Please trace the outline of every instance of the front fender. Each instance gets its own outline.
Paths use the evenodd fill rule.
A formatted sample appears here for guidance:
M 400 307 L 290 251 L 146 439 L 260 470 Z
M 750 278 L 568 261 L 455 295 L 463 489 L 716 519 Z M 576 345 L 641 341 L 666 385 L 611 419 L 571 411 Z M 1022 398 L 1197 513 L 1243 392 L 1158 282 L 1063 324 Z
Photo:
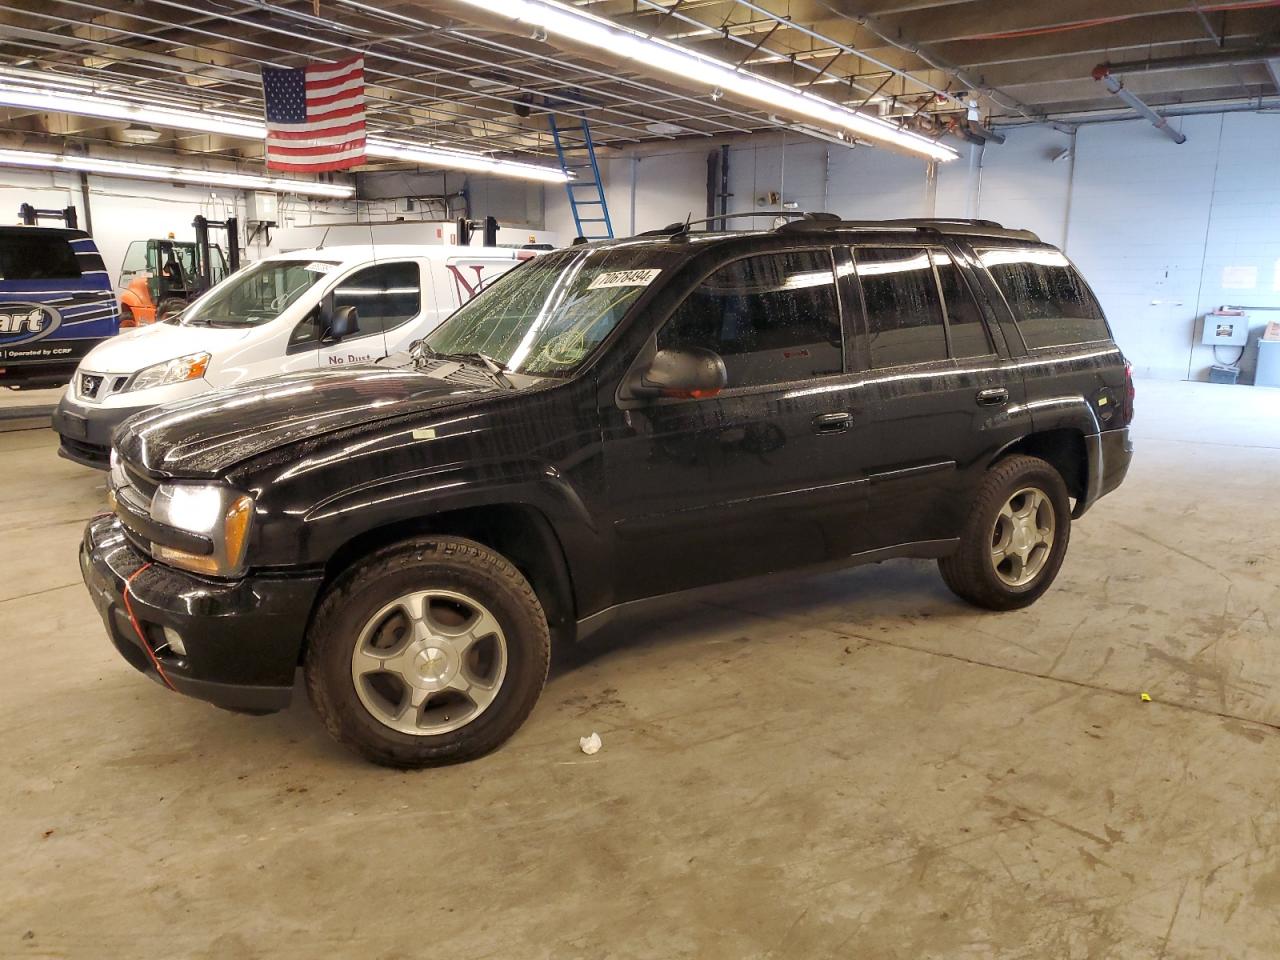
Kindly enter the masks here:
M 448 512 L 495 506 L 525 506 L 539 511 L 550 523 L 560 541 L 571 570 L 589 569 L 602 548 L 601 530 L 576 489 L 552 463 L 525 460 L 496 464 L 458 463 L 408 471 L 374 479 L 326 495 L 311 505 L 292 505 L 271 497 L 256 533 L 251 559 L 255 567 L 323 566 L 347 544 L 373 531 L 403 525 L 409 533 L 417 523 Z
M 392 520 L 494 504 L 522 503 L 540 509 L 552 519 L 575 521 L 594 531 L 596 525 L 578 494 L 551 463 L 518 462 L 487 466 L 483 469 L 471 464 L 456 464 L 407 472 L 392 477 L 378 478 L 327 497 L 305 512 L 302 518 L 303 525 L 316 530 L 337 526 L 358 527 L 357 533 L 376 528 Z

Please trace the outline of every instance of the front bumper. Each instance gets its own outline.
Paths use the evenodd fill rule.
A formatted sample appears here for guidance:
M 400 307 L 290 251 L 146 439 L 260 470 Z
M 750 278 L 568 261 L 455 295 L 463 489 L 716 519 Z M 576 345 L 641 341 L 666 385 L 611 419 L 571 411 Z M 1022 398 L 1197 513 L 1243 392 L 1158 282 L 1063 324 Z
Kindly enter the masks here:
M 107 514 L 89 521 L 80 550 L 81 573 L 115 647 L 131 666 L 173 690 L 229 709 L 248 712 L 270 712 L 287 707 L 312 605 L 321 585 L 321 576 L 250 576 L 238 581 L 218 582 L 153 563 L 130 542 L 116 517 Z M 179 655 L 169 647 L 163 629 L 167 627 L 178 632 L 187 653 Z
M 114 432 L 123 421 L 149 408 L 144 406 L 130 407 L 83 407 L 70 403 L 64 394 L 53 414 L 51 425 L 60 438 L 59 455 L 82 465 L 104 470 L 109 468 L 109 455 Z

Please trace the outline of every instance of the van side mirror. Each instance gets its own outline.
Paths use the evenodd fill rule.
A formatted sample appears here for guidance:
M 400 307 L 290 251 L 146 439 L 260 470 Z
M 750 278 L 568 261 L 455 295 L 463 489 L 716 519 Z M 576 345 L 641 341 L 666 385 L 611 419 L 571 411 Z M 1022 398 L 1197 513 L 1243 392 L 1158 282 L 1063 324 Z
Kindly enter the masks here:
M 358 314 L 355 306 L 346 306 L 334 310 L 326 307 L 322 309 L 321 315 L 322 325 L 325 331 L 322 337 L 322 342 L 329 343 L 338 342 L 359 332 Z
M 629 374 L 624 385 L 624 392 L 628 397 L 638 399 L 653 399 L 664 397 L 694 399 L 714 396 L 727 386 L 727 372 L 722 358 L 712 351 L 702 348 L 660 349 L 647 367 L 636 369 Z

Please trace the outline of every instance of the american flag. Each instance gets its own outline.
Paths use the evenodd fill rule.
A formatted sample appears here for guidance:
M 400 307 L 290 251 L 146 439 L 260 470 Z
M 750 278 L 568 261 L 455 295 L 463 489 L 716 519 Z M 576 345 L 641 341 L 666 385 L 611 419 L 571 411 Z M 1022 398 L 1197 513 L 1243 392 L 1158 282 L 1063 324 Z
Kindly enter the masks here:
M 267 131 L 266 162 L 269 170 L 317 172 L 345 169 L 364 162 L 366 144 L 363 55 L 332 64 L 318 64 L 300 68 L 262 68 Z

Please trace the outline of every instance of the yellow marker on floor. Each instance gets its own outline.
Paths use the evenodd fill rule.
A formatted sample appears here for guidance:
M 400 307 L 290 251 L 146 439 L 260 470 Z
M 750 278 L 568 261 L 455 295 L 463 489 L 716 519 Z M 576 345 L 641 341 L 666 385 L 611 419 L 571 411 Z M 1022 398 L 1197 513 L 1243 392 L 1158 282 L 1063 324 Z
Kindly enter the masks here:
M 1151 698 L 1149 694 L 1145 692 L 1141 692 L 1141 700 L 1144 702 L 1151 702 Z

